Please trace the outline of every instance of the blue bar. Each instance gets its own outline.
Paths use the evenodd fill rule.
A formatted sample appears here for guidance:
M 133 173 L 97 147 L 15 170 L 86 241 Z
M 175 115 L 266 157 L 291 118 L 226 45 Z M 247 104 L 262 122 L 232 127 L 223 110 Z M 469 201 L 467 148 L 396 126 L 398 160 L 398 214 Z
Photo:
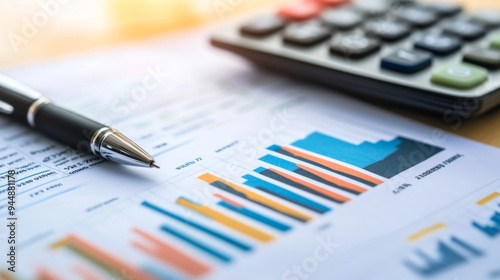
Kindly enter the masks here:
M 251 175 L 246 175 L 242 177 L 248 180 L 244 184 L 249 186 L 263 191 L 281 198 L 301 206 L 316 212 L 322 214 L 331 210 L 331 209 L 323 205 L 290 191 L 255 177 Z
M 230 257 L 222 253 L 221 253 L 214 249 L 192 238 L 172 228 L 165 225 L 162 225 L 160 228 L 161 230 L 174 236 L 192 245 L 197 248 L 214 257 L 225 263 L 229 263 L 232 261 Z
M 412 270 L 419 275 L 423 277 L 431 277 L 437 274 L 450 269 L 467 263 L 467 259 L 458 253 L 449 246 L 439 240 L 438 245 L 438 250 L 439 256 L 434 259 L 429 256 L 421 251 L 417 250 L 416 253 L 421 259 L 425 264 L 422 265 L 416 264 L 412 261 L 408 260 L 405 260 L 404 263 L 408 268 Z
M 310 134 L 302 140 L 295 141 L 292 145 L 309 151 L 345 162 L 361 168 L 366 167 L 376 162 L 383 160 L 393 153 L 397 152 L 402 140 L 398 138 L 395 138 L 389 141 L 381 140 L 375 143 L 373 143 L 366 141 L 357 145 L 319 132 L 315 132 Z
M 359 144 L 354 144 L 319 132 L 315 132 L 310 134 L 302 140 L 295 141 L 292 145 L 309 151 L 313 153 L 321 155 L 362 168 L 385 178 L 391 178 L 405 170 L 422 162 L 445 149 L 438 147 L 411 139 L 402 137 L 396 137 L 388 141 L 382 140 L 374 142 L 365 141 Z M 400 158 L 413 158 L 411 164 L 407 164 L 402 168 L 400 162 Z M 417 158 L 413 156 L 416 151 L 426 151 L 422 157 Z
M 233 238 L 195 222 L 184 218 L 178 215 L 150 203 L 145 200 L 142 205 L 150 209 L 160 213 L 183 223 L 201 231 L 210 235 L 231 245 L 235 247 L 244 251 L 251 251 L 252 247 Z
M 485 234 L 489 236 L 491 238 L 493 238 L 500 234 L 500 213 L 496 211 L 490 219 L 493 223 L 492 225 L 482 225 L 476 222 L 472 222 L 473 227 L 474 227 L 481 231 Z
M 248 209 L 244 207 L 239 207 L 225 201 L 221 201 L 217 204 L 225 208 L 233 211 L 240 214 L 257 221 L 267 225 L 281 231 L 285 232 L 291 229 L 291 227 L 277 221 L 264 216 L 258 213 Z
M 281 149 L 281 147 L 277 145 L 274 144 L 270 146 L 266 149 L 273 151 L 277 151 Z
M 259 167 L 254 170 L 254 171 L 258 173 L 262 173 L 262 172 L 266 171 L 266 168 L 260 167 Z
M 292 162 L 285 160 L 275 156 L 271 155 L 268 154 L 260 158 L 260 160 L 268 163 L 281 168 L 291 171 L 296 171 L 298 168 L 296 164 Z
M 464 241 L 456 237 L 452 236 L 451 239 L 451 241 L 460 246 L 471 253 L 472 254 L 479 257 L 479 256 L 483 256 L 484 254 L 483 252 Z

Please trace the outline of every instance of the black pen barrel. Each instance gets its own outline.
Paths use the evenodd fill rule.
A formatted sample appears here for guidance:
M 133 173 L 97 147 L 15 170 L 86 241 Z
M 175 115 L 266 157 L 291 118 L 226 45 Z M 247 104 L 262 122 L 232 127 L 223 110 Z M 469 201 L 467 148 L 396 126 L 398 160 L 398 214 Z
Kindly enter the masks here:
M 90 142 L 95 132 L 106 126 L 53 104 L 50 103 L 40 107 L 35 115 L 35 129 L 57 141 L 69 146 L 78 151 L 85 152 L 90 152 Z

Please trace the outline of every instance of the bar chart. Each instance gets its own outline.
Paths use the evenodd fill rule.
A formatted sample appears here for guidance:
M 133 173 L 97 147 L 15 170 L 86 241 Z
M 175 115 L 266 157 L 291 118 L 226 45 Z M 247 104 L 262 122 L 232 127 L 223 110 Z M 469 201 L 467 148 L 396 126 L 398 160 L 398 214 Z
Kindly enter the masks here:
M 96 244 L 92 240 L 93 233 L 87 237 L 76 234 L 69 234 L 54 245 L 52 251 L 70 251 L 73 257 L 87 262 L 88 266 L 80 265 L 78 271 L 87 275 L 112 276 L 121 279 L 174 279 L 188 277 L 201 277 L 238 262 L 242 257 L 251 255 L 288 234 L 306 226 L 312 221 L 352 201 L 382 184 L 388 177 L 396 175 L 395 170 L 390 174 L 378 172 L 382 169 L 387 170 L 387 165 L 392 165 L 393 158 L 407 156 L 410 150 L 422 144 L 428 150 L 433 150 L 428 158 L 442 150 L 416 141 L 397 137 L 390 141 L 381 140 L 373 143 L 351 144 L 319 132 L 303 134 L 303 139 L 268 146 L 260 151 L 260 155 L 252 163 L 253 168 L 245 168 L 236 176 L 227 177 L 220 174 L 223 166 L 215 165 L 181 179 L 178 184 L 195 184 L 199 186 L 179 190 L 176 195 L 168 194 L 161 201 L 155 196 L 147 196 L 127 207 L 126 213 L 141 212 L 145 221 L 156 220 L 146 227 L 141 217 L 124 227 L 125 236 L 117 240 L 141 261 L 128 260 L 127 255 L 101 248 L 102 237 L 96 239 Z M 405 265 L 419 275 L 432 275 L 465 262 L 468 256 L 462 255 L 464 248 L 479 257 L 482 252 L 460 238 L 454 236 L 445 240 L 436 242 L 435 249 L 440 255 L 439 260 L 431 261 L 424 251 L 415 250 L 415 255 L 429 262 L 424 266 L 406 260 Z M 495 232 L 489 225 L 477 223 L 476 227 L 490 234 Z M 209 188 L 208 197 L 197 197 L 197 188 Z M 51 274 L 50 268 L 44 267 L 41 271 Z
M 482 233 L 490 238 L 495 238 L 500 236 L 500 204 L 497 200 L 496 204 L 495 202 L 500 196 L 500 192 L 494 192 L 482 199 L 477 202 L 477 205 L 483 207 L 489 206 L 491 213 L 487 221 L 481 222 L 477 221 L 473 221 L 471 225 L 476 229 Z
M 436 245 L 436 249 L 438 257 L 434 259 L 428 254 L 420 250 L 416 250 L 415 254 L 420 260 L 426 264 L 422 265 L 418 265 L 411 261 L 405 261 L 405 265 L 419 275 L 428 277 L 433 276 L 443 271 L 469 262 L 469 258 L 483 256 L 483 252 L 469 244 L 470 243 L 452 235 L 449 241 L 438 241 Z M 466 251 L 466 253 L 460 253 L 459 250 Z
M 476 262 L 488 255 L 495 254 L 491 249 L 495 246 L 492 242 L 500 233 L 500 192 L 494 191 L 480 197 L 474 201 L 465 202 L 455 214 L 449 214 L 446 222 L 439 222 L 422 229 L 410 235 L 406 239 L 407 243 L 411 245 L 412 249 L 402 260 L 402 264 L 409 270 L 421 277 L 430 278 Z

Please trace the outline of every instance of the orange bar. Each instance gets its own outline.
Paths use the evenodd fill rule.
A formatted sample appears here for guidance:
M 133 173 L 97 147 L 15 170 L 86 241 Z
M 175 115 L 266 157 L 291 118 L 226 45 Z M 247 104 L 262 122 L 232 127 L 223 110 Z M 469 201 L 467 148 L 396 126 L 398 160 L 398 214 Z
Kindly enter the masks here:
M 214 194 L 215 197 L 220 198 L 220 199 L 233 205 L 240 208 L 244 208 L 244 205 L 241 204 L 220 194 Z
M 88 269 L 80 265 L 76 265 L 73 267 L 73 271 L 81 277 L 82 279 L 87 280 L 102 280 L 104 279 L 96 275 Z
M 74 235 L 68 235 L 59 245 L 67 246 L 91 261 L 108 269 L 110 273 L 123 279 L 130 279 L 153 280 L 153 278 L 139 269 L 132 266 L 113 256 L 90 243 Z
M 172 266 L 190 276 L 196 277 L 208 273 L 211 269 L 209 266 L 194 258 L 175 248 L 161 240 L 138 228 L 134 228 L 133 231 L 150 242 L 150 246 L 146 246 L 136 242 L 131 243 L 134 247 L 156 258 L 166 264 Z
M 299 179 L 287 174 L 277 170 L 273 168 L 269 168 L 269 170 L 297 183 L 307 187 L 313 190 L 323 194 L 333 199 L 338 201 L 345 202 L 350 201 L 350 198 L 344 196 L 328 190 L 319 187 L 306 181 Z
M 312 217 L 287 206 L 274 201 L 257 193 L 251 191 L 238 185 L 225 180 L 214 175 L 209 173 L 202 174 L 198 178 L 210 184 L 219 181 L 229 186 L 234 189 L 234 190 L 243 194 L 249 199 L 259 203 L 284 214 L 302 221 L 306 222 L 312 220 Z
M 321 158 L 287 147 L 282 146 L 281 149 L 282 149 L 298 157 L 301 157 L 306 159 L 317 163 L 327 167 L 333 170 L 336 170 L 362 179 L 377 185 L 383 183 L 383 181 L 366 174 L 350 168 Z
M 56 275 L 51 271 L 46 268 L 42 267 L 39 267 L 37 273 L 37 280 L 59 280 L 63 279 L 61 278 Z
M 307 171 L 319 177 L 332 183 L 343 187 L 359 193 L 363 193 L 367 190 L 363 188 L 351 183 L 347 182 L 343 180 L 326 174 L 316 170 L 308 167 L 301 164 L 297 164 L 297 168 L 298 167 Z

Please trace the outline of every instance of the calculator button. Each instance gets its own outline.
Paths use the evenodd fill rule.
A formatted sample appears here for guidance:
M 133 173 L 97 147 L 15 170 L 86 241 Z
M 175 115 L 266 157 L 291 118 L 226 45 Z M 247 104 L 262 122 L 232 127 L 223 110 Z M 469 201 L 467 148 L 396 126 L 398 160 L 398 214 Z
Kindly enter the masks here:
M 473 14 L 472 19 L 490 28 L 500 27 L 500 13 L 499 11 L 489 10 L 482 10 Z
M 500 69 L 500 50 L 489 49 L 485 48 L 478 48 L 470 51 L 465 54 L 463 60 L 467 62 L 485 67 L 489 69 Z
M 304 46 L 310 46 L 316 44 L 329 38 L 330 36 L 330 31 L 325 27 L 316 22 L 309 22 L 307 23 L 298 24 L 287 27 L 284 32 L 284 41 L 287 43 L 299 45 Z
M 355 27 L 361 23 L 363 19 L 362 14 L 353 10 L 343 9 L 330 9 L 326 11 L 321 15 L 321 20 L 327 25 L 336 29 L 347 30 L 351 29 Z
M 318 2 L 324 5 L 333 6 L 339 6 L 347 4 L 351 2 L 351 0 L 315 0 Z
M 452 3 L 442 2 L 440 3 L 427 3 L 420 5 L 423 9 L 431 11 L 440 16 L 445 17 L 453 16 L 457 14 L 461 13 L 462 9 L 459 5 Z
M 350 34 L 348 35 L 338 36 L 332 40 L 330 51 L 335 54 L 349 58 L 355 59 L 364 57 L 378 51 L 381 47 L 380 43 L 377 39 L 373 39 L 362 35 L 363 34 Z
M 477 86 L 486 81 L 488 76 L 488 72 L 485 68 L 466 63 L 460 63 L 447 66 L 437 70 L 433 74 L 431 80 L 434 83 L 449 87 L 457 88 L 462 89 L 468 89 Z
M 395 4 L 406 5 L 410 5 L 415 4 L 416 1 L 414 0 L 395 0 L 393 1 Z
M 354 3 L 354 8 L 367 16 L 371 16 L 373 17 L 380 16 L 386 13 L 390 7 L 387 1 L 381 0 L 359 0 Z
M 284 20 L 277 16 L 271 15 L 264 15 L 253 19 L 250 21 L 242 25 L 241 29 L 240 29 L 243 34 L 251 36 L 264 36 L 269 35 L 282 29 L 285 25 Z
M 304 1 L 298 3 L 287 5 L 281 8 L 278 12 L 279 15 L 286 19 L 294 21 L 301 21 L 310 19 L 315 17 L 319 15 L 322 10 L 322 5 L 314 1 Z
M 410 24 L 415 27 L 422 28 L 428 27 L 435 24 L 439 20 L 435 13 L 421 8 L 413 7 L 405 8 L 398 14 L 398 19 L 406 22 Z
M 494 36 L 491 41 L 491 47 L 496 49 L 500 49 L 500 34 L 498 34 Z
M 425 50 L 433 53 L 433 54 L 441 56 L 448 55 L 457 51 L 462 48 L 462 43 L 460 39 L 453 37 L 445 35 L 439 34 L 426 34 L 421 39 L 416 42 L 414 46 L 419 49 Z
M 450 22 L 446 24 L 443 30 L 444 33 L 459 37 L 464 40 L 469 41 L 477 39 L 485 35 L 486 31 L 483 25 L 473 22 L 469 20 L 461 19 L 462 20 L 457 20 Z
M 421 51 L 401 49 L 383 58 L 381 62 L 381 67 L 387 69 L 405 73 L 414 73 L 424 69 L 428 67 L 432 64 L 432 55 L 429 53 Z
M 401 39 L 409 35 L 411 31 L 410 27 L 406 24 L 392 20 L 382 20 L 378 21 L 373 21 L 366 24 L 364 28 L 367 35 L 377 37 L 385 41 L 393 42 Z

